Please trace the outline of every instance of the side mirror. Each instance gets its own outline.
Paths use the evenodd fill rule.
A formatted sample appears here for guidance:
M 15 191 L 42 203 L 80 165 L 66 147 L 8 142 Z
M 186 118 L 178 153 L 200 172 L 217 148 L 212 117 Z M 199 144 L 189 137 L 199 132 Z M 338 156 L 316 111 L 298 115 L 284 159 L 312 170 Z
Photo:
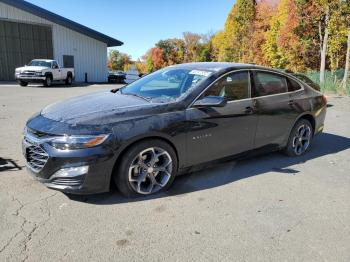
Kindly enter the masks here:
M 209 96 L 205 97 L 196 101 L 193 105 L 193 107 L 199 108 L 204 107 L 223 107 L 227 104 L 227 100 L 223 97 L 219 96 Z

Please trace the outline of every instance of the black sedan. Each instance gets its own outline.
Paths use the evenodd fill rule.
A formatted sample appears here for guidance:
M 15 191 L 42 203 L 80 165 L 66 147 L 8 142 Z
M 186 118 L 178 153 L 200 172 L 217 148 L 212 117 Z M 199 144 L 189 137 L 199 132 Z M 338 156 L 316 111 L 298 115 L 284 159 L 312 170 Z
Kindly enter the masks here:
M 84 194 L 109 191 L 112 181 L 125 196 L 148 195 L 167 189 L 172 183 L 177 174 L 184 174 L 191 168 L 223 159 L 270 151 L 281 150 L 290 156 L 300 156 L 310 149 L 314 136 L 323 130 L 326 111 L 326 100 L 324 96 L 294 76 L 267 68 L 251 65 L 227 63 L 192 63 L 173 66 L 160 70 L 118 90 L 95 93 L 75 98 L 48 106 L 27 122 L 23 142 L 23 152 L 27 161 L 27 167 L 34 176 L 49 187 L 69 193 Z
M 126 73 L 122 71 L 110 71 L 108 75 L 108 82 L 111 83 L 124 83 L 126 78 Z

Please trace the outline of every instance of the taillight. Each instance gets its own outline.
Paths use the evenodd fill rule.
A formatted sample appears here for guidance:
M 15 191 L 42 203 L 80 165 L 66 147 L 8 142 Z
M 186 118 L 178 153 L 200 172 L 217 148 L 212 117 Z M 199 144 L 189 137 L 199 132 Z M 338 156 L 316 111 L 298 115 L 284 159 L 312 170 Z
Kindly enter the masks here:
M 324 94 L 322 97 L 322 99 L 323 101 L 325 105 L 326 105 L 328 101 L 327 102 L 327 98 Z

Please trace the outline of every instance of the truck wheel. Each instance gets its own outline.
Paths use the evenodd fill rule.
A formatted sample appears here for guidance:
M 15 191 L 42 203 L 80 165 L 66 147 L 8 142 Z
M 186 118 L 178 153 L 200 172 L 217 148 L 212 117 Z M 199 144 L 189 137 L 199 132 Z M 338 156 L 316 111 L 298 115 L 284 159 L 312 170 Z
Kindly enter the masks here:
M 44 81 L 44 86 L 46 87 L 50 87 L 52 84 L 52 80 L 51 76 L 46 76 L 46 77 Z
M 67 85 L 71 85 L 72 83 L 72 76 L 70 75 L 68 75 L 65 81 L 66 86 Z
M 23 81 L 19 81 L 20 86 L 27 86 L 28 84 L 28 82 Z

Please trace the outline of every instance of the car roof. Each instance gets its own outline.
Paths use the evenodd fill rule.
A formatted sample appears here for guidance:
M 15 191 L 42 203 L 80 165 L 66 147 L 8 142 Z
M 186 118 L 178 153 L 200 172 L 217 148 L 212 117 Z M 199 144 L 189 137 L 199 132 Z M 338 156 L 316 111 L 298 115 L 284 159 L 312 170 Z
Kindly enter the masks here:
M 276 70 L 270 68 L 251 64 L 233 63 L 227 62 L 198 62 L 194 63 L 191 63 L 181 64 L 170 66 L 173 67 L 183 68 L 195 70 L 196 69 L 215 71 L 220 71 L 228 69 L 262 69 L 275 71 Z

